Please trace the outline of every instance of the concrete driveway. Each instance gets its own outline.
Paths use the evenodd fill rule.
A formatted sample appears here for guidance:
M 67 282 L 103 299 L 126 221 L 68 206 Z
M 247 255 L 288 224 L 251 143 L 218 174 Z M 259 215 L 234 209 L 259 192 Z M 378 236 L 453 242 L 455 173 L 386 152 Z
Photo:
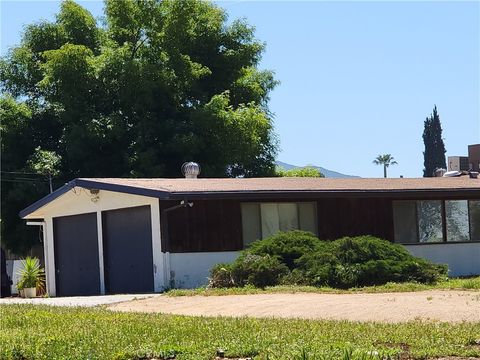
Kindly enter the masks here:
M 145 299 L 153 297 L 160 296 L 160 294 L 120 294 L 118 295 L 85 296 L 67 297 L 37 298 L 28 299 L 16 297 L 0 299 L 0 305 L 11 304 L 24 304 L 47 305 L 55 306 L 78 307 L 92 307 L 102 305 L 109 305 L 129 301 Z

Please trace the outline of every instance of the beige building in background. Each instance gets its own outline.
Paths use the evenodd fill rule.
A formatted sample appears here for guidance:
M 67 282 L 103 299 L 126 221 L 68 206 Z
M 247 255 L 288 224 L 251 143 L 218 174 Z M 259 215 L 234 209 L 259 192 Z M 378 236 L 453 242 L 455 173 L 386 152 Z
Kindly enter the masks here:
M 470 170 L 480 172 L 480 144 L 474 144 L 468 146 L 468 156 L 448 156 L 448 171 L 466 171 Z

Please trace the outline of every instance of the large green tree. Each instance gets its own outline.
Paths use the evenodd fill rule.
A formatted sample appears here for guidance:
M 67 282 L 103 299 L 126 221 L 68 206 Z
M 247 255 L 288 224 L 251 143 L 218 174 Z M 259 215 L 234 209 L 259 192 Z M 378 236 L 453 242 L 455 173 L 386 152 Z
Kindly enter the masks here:
M 425 119 L 424 126 L 423 139 L 425 147 L 423 154 L 424 156 L 424 177 L 431 177 L 435 176 L 434 173 L 437 168 L 441 168 L 446 169 L 446 160 L 445 155 L 446 151 L 442 136 L 442 129 L 436 105 L 435 104 L 432 114 Z
M 0 62 L 2 100 L 2 139 L 3 171 L 13 172 L 32 171 L 32 161 L 38 148 L 57 157 L 54 182 L 61 183 L 74 177 L 175 177 L 180 175 L 180 165 L 185 161 L 193 160 L 201 163 L 203 176 L 274 176 L 277 143 L 268 106 L 269 94 L 276 84 L 273 73 L 257 69 L 265 45 L 254 37 L 254 29 L 243 21 L 227 22 L 227 14 L 215 4 L 197 0 L 174 1 L 134 0 L 106 0 L 103 25 L 99 25 L 89 12 L 72 0 L 63 1 L 55 21 L 32 24 L 26 27 L 20 44 L 12 49 Z M 8 219 L 2 219 L 2 239 L 11 250 L 24 251 L 30 243 L 21 236 L 14 237 L 12 229 L 18 227 L 17 210 L 49 191 L 43 176 L 34 181 L 20 183 L 14 179 L 2 189 L 2 213 L 16 213 Z M 8 200 L 22 186 L 30 186 L 30 190 L 14 208 Z

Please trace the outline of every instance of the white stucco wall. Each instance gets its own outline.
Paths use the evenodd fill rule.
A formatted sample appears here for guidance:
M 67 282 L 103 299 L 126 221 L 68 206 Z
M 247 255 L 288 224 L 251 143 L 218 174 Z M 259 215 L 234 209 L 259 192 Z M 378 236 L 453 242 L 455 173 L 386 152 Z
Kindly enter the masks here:
M 445 244 L 432 244 L 410 245 L 405 245 L 406 249 L 413 255 L 418 257 L 422 257 L 437 263 L 449 264 L 449 276 L 457 276 L 480 275 L 480 243 L 447 243 Z
M 162 251 L 161 246 L 160 215 L 159 202 L 157 198 L 100 190 L 98 195 L 93 194 L 87 189 L 76 187 L 60 197 L 31 213 L 27 218 L 32 219 L 42 218 L 45 223 L 44 241 L 45 265 L 46 271 L 47 289 L 50 296 L 55 296 L 56 292 L 55 281 L 55 274 L 53 228 L 53 218 L 63 216 L 75 215 L 89 213 L 97 213 L 98 244 L 99 256 L 100 278 L 101 294 L 105 293 L 103 263 L 102 228 L 102 220 L 101 211 L 141 206 L 150 206 L 151 212 L 152 234 L 153 265 L 154 271 L 154 290 L 157 292 L 162 291 L 166 286 L 168 281 L 165 264 L 165 255 Z
M 210 273 L 210 269 L 215 265 L 219 263 L 229 263 L 234 261 L 239 256 L 240 252 L 236 251 L 230 251 L 228 252 L 205 252 L 183 253 L 170 253 L 170 271 L 171 279 L 176 288 L 196 288 L 202 286 L 207 285 Z

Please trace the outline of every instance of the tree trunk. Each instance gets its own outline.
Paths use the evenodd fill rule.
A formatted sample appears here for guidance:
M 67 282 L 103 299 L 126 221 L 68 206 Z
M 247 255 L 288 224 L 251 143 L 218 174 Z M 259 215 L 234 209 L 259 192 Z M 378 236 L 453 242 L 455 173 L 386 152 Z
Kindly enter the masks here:
M 384 178 L 387 178 L 387 167 L 384 163 Z

